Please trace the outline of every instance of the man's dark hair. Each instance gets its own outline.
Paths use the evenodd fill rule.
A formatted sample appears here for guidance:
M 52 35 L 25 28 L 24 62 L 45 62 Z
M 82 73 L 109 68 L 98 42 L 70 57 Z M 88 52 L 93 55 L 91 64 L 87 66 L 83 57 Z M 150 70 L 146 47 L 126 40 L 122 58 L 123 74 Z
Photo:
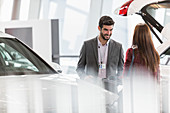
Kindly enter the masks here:
M 111 17 L 107 16 L 102 16 L 99 21 L 99 27 L 102 28 L 104 24 L 105 25 L 114 25 L 114 23 L 115 23 Z

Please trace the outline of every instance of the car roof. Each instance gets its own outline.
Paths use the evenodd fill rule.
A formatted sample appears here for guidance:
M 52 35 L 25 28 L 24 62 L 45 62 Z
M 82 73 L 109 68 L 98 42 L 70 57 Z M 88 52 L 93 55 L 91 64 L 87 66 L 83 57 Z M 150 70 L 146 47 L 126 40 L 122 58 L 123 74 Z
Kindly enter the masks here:
M 0 32 L 0 38 L 17 38 L 9 34 L 5 33 L 1 31 Z

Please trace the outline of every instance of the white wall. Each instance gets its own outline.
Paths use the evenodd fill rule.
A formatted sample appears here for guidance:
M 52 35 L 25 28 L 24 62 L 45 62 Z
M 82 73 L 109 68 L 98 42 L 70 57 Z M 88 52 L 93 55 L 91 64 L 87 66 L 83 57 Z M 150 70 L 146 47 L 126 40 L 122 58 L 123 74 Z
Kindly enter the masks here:
M 32 29 L 32 34 L 33 40 L 32 38 L 33 45 L 32 43 L 33 49 L 33 50 L 37 52 L 42 58 L 48 61 L 52 61 L 51 57 L 52 55 L 51 34 L 51 20 L 35 20 L 23 21 L 19 21 L 15 20 L 15 21 L 4 22 L 0 22 L 0 31 L 1 31 L 5 32 L 5 28 L 18 28 L 31 27 Z

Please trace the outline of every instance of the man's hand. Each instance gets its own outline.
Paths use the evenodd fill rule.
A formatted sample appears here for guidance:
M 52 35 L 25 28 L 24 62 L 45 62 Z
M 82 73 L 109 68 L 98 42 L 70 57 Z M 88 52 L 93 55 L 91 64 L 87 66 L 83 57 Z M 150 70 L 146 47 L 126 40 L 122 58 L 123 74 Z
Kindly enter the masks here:
M 89 80 L 93 80 L 95 78 L 91 75 L 87 75 L 89 76 L 83 77 L 85 78 L 83 79 L 88 81 Z

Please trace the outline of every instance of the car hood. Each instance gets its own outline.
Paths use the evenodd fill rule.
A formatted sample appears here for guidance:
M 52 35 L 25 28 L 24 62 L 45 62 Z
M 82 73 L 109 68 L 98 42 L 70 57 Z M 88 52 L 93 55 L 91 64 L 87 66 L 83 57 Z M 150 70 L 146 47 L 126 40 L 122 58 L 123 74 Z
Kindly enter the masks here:
M 53 112 L 58 113 L 73 111 L 86 111 L 90 113 L 98 112 L 98 110 L 105 109 L 105 104 L 109 104 L 114 102 L 114 101 L 118 99 L 118 95 L 110 92 L 99 86 L 85 81 L 64 75 L 58 74 L 44 74 L 40 75 L 36 75 L 8 76 L 0 76 L 0 107 L 0 111 L 7 112 L 11 111 L 17 113 L 35 112 L 40 113 Z M 93 107 L 97 108 L 98 109 L 93 109 Z

